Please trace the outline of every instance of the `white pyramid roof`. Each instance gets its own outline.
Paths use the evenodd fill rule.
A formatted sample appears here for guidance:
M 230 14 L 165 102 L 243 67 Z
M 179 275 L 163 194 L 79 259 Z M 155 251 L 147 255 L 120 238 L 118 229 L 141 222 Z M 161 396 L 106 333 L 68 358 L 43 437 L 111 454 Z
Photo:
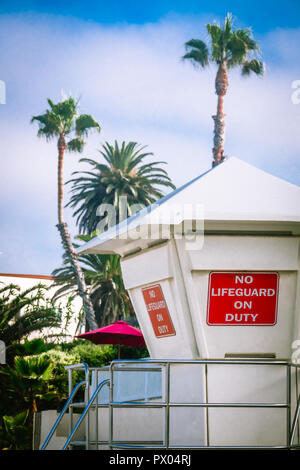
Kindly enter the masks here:
M 156 225 L 169 223 L 173 226 L 188 218 L 195 220 L 200 217 L 204 216 L 204 228 L 210 230 L 224 230 L 247 231 L 259 230 L 296 233 L 300 233 L 300 187 L 274 176 L 236 158 L 232 157 L 169 194 L 151 206 L 124 221 L 95 238 L 78 249 L 78 253 L 118 253 L 123 254 L 129 250 L 146 247 L 149 240 L 134 240 L 126 235 L 132 231 L 147 224 Z M 201 205 L 203 212 L 195 209 Z

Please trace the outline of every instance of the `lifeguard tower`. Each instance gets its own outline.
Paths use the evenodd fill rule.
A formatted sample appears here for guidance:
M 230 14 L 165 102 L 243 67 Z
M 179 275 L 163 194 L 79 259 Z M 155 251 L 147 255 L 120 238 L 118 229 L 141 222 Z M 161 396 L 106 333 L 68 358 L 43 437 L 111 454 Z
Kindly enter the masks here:
M 237 448 L 290 448 L 299 446 L 299 369 L 295 359 L 292 363 L 292 348 L 300 337 L 300 261 L 299 257 L 300 217 L 300 188 L 235 158 L 230 158 L 147 208 L 82 246 L 78 253 L 115 253 L 121 256 L 122 273 L 150 354 L 150 360 L 113 362 L 108 370 L 86 370 L 86 400 L 83 413 L 74 427 L 70 421 L 70 435 L 63 448 L 77 444 L 72 437 L 85 418 L 86 426 L 84 444 L 88 448 Z M 72 407 L 73 393 L 70 387 L 70 399 L 65 408 Z M 70 378 L 74 369 L 83 365 L 69 367 Z

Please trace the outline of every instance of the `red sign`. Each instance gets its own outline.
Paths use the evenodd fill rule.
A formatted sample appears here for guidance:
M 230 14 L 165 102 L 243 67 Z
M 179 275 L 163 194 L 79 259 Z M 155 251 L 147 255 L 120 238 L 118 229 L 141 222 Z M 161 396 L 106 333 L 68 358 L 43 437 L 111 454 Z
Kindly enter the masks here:
M 156 285 L 142 289 L 142 291 L 146 306 L 153 328 L 156 337 L 172 336 L 176 334 L 170 316 L 167 305 L 164 298 L 162 290 L 160 285 Z
M 209 285 L 207 315 L 207 325 L 275 325 L 277 320 L 277 312 L 279 273 L 235 272 L 211 272 L 209 279 Z

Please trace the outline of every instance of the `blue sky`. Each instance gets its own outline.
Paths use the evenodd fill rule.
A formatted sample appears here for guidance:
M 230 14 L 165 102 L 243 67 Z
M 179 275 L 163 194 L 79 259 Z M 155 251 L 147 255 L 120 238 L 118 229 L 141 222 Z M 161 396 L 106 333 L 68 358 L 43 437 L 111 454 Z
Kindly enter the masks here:
M 210 167 L 213 123 L 211 117 L 216 107 L 214 88 L 215 69 L 213 65 L 204 71 L 197 71 L 179 59 L 184 52 L 183 43 L 193 37 L 206 39 L 205 24 L 215 19 L 222 21 L 228 10 L 237 17 L 236 26 L 251 26 L 260 45 L 267 68 L 264 78 L 251 77 L 244 80 L 236 71 L 230 72 L 230 86 L 225 100 L 226 128 L 225 153 L 239 158 L 296 184 L 300 185 L 300 131 L 300 105 L 292 104 L 292 82 L 300 79 L 300 4 L 299 0 L 253 2 L 217 1 L 207 7 L 207 1 L 158 1 L 62 2 L 12 1 L 0 0 L 0 79 L 5 81 L 7 89 L 6 105 L 0 105 L 0 210 L 1 220 L 0 243 L 0 272 L 42 274 L 48 274 L 61 264 L 60 240 L 56 228 L 56 145 L 36 139 L 36 128 L 29 123 L 31 116 L 45 111 L 47 96 L 58 101 L 62 90 L 81 98 L 82 112 L 92 113 L 102 126 L 101 135 L 92 135 L 82 156 L 97 158 L 97 151 L 105 140 L 133 140 L 145 145 L 155 154 L 155 160 L 167 160 L 169 173 L 177 187 Z M 74 170 L 86 169 L 78 161 L 81 156 L 67 155 L 65 161 L 65 181 Z M 66 210 L 66 218 L 74 237 L 76 229 L 71 210 Z
M 48 1 L 39 1 L 35 0 L 27 1 L 1 0 L 0 5 L 2 13 L 34 12 L 58 14 L 96 21 L 105 24 L 114 24 L 118 22 L 125 22 L 131 24 L 140 24 L 159 21 L 163 16 L 174 13 L 178 15 L 210 14 L 224 17 L 228 11 L 234 12 L 241 22 L 252 25 L 256 32 L 265 32 L 278 27 L 287 28 L 294 28 L 299 26 L 300 0 L 259 0 L 232 0 L 228 1 L 216 0 L 212 3 L 201 0 L 191 0 L 187 2 L 180 0 L 149 0 L 140 1 L 136 0 L 84 1 L 80 0 Z

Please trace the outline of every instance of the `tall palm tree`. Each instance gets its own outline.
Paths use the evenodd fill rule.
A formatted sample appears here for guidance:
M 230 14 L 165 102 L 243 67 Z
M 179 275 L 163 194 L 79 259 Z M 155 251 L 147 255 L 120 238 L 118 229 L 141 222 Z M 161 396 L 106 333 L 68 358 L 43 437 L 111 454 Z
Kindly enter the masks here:
M 79 260 L 82 264 L 82 268 L 86 282 L 89 287 L 90 297 L 93 305 L 98 326 L 100 327 L 121 319 L 130 318 L 134 318 L 134 311 L 127 291 L 124 286 L 120 264 L 120 255 L 83 254 L 85 255 L 80 255 Z M 63 296 L 76 293 L 76 283 L 73 268 L 68 259 L 65 255 L 63 267 L 54 270 L 52 274 L 55 278 L 55 282 L 58 287 L 53 299 L 57 299 Z M 93 236 L 87 235 L 80 235 L 76 238 L 85 242 L 91 240 L 95 234 L 94 232 Z
M 49 99 L 47 100 L 50 108 L 44 114 L 32 117 L 31 122 L 37 121 L 39 125 L 38 136 L 43 137 L 49 140 L 56 138 L 58 149 L 58 222 L 57 227 L 60 233 L 63 246 L 74 268 L 79 292 L 82 298 L 88 324 L 90 329 L 94 329 L 96 325 L 95 317 L 92 304 L 87 291 L 85 281 L 75 252 L 69 235 L 68 228 L 63 216 L 63 161 L 65 151 L 76 152 L 82 152 L 85 143 L 84 139 L 92 128 L 100 132 L 100 126 L 93 117 L 87 114 L 79 114 L 78 109 L 78 103 L 71 97 L 64 99 L 56 104 Z
M 194 65 L 204 68 L 211 62 L 218 66 L 215 82 L 216 93 L 218 97 L 217 114 L 213 116 L 214 126 L 213 167 L 224 160 L 225 123 L 223 109 L 223 103 L 228 87 L 228 70 L 235 67 L 240 67 L 243 76 L 248 76 L 252 72 L 258 75 L 263 75 L 264 69 L 263 63 L 259 59 L 259 48 L 257 43 L 254 39 L 250 28 L 244 29 L 233 29 L 233 22 L 231 14 L 227 14 L 223 28 L 215 22 L 212 24 L 207 24 L 207 31 L 210 37 L 210 50 L 204 41 L 197 39 L 192 39 L 184 44 L 188 52 L 183 57 L 183 59 L 189 59 Z
M 108 143 L 104 144 L 100 154 L 106 163 L 85 158 L 79 161 L 88 163 L 92 167 L 92 171 L 73 172 L 76 177 L 67 182 L 72 183 L 71 198 L 67 205 L 76 209 L 73 215 L 77 217 L 79 232 L 91 234 L 96 229 L 100 218 L 96 215 L 98 207 L 103 203 L 112 204 L 118 216 L 121 196 L 127 196 L 127 211 L 131 216 L 131 205 L 136 204 L 147 206 L 164 195 L 162 189 L 167 187 L 175 189 L 166 171 L 158 165 L 166 163 L 159 161 L 144 163 L 145 158 L 154 154 L 142 151 L 145 149 L 135 142 L 123 143 L 119 146 L 116 140 L 113 146 Z

